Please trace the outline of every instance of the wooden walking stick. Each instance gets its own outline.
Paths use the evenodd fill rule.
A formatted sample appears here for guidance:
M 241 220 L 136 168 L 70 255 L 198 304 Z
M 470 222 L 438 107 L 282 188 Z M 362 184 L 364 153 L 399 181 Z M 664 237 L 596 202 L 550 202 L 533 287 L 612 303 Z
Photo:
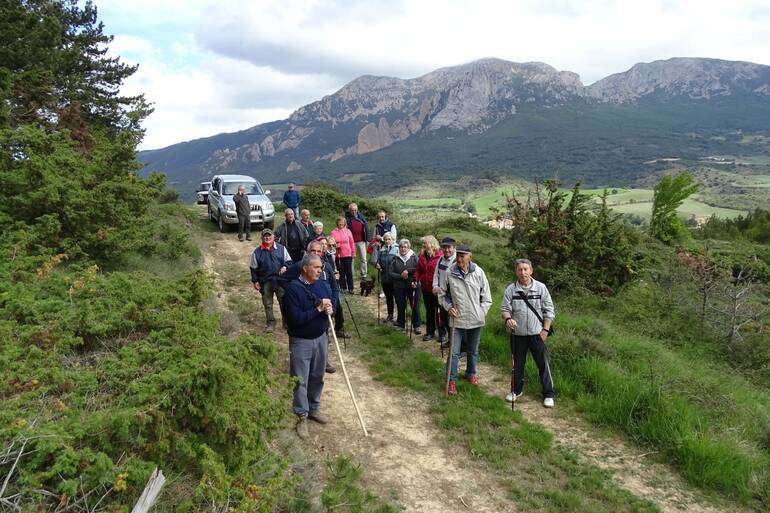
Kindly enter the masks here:
M 327 314 L 331 331 L 344 376 L 350 396 L 352 401 L 365 437 L 369 436 L 356 400 L 354 394 L 340 349 L 334 326 L 333 320 L 331 315 Z
M 446 369 L 445 392 L 445 397 L 449 397 L 449 386 L 451 370 L 451 363 L 453 352 L 454 343 L 455 321 L 455 317 L 451 317 L 450 324 L 449 347 L 446 363 Z
M 515 404 L 516 400 L 515 389 L 515 347 L 514 336 L 511 332 L 510 337 L 511 359 L 511 383 L 510 387 L 512 396 L 511 406 L 511 410 L 515 412 Z

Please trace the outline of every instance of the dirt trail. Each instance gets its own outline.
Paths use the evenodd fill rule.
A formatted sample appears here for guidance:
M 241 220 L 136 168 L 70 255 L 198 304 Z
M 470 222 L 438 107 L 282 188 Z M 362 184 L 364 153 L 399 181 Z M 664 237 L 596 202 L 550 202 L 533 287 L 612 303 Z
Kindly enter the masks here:
M 393 497 L 410 512 L 431 513 L 467 509 L 478 512 L 494 513 L 516 511 L 500 485 L 498 476 L 489 472 L 477 462 L 470 459 L 463 449 L 454 450 L 443 442 L 445 437 L 430 420 L 429 405 L 419 396 L 401 391 L 397 393 L 374 381 L 365 364 L 349 351 L 344 354 L 346 366 L 366 423 L 371 432 L 370 438 L 364 438 L 353 409 L 335 351 L 330 349 L 330 360 L 338 369 L 337 373 L 326 375 L 321 411 L 332 420 L 327 426 L 310 423 L 312 449 L 320 456 L 349 453 L 365 468 L 365 484 L 384 498 Z M 229 298 L 240 296 L 252 301 L 259 318 L 258 331 L 264 327 L 264 313 L 260 301 L 248 284 L 228 287 L 224 274 L 228 265 L 247 265 L 254 243 L 238 243 L 235 234 L 214 234 L 203 246 L 204 268 L 213 275 L 217 291 L 217 307 L 227 311 Z M 277 343 L 284 348 L 288 368 L 288 338 L 284 332 L 277 330 L 275 336 Z
M 553 433 L 555 442 L 576 453 L 585 462 L 611 472 L 614 480 L 618 485 L 637 496 L 653 502 L 664 512 L 708 513 L 750 511 L 731 504 L 719 507 L 705 498 L 704 494 L 686 483 L 675 469 L 655 461 L 650 457 L 655 452 L 645 452 L 616 436 L 605 436 L 579 418 L 562 416 L 557 408 L 548 410 L 542 406 L 539 382 L 525 384 L 524 395 L 516 401 L 516 409 L 522 412 L 526 419 L 541 425 Z M 480 361 L 477 366 L 481 387 L 491 395 L 503 397 L 510 391 L 510 373 L 501 372 L 499 368 Z M 420 336 L 414 336 L 414 342 L 418 347 L 442 358 L 437 341 L 423 342 Z M 368 298 L 366 303 L 376 316 L 376 296 Z M 460 363 L 460 371 L 464 370 L 464 357 Z

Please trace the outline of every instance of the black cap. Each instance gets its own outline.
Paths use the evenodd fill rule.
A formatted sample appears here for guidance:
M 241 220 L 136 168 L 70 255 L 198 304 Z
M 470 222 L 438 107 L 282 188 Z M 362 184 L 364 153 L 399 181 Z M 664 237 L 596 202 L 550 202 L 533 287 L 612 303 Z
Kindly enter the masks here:
M 459 244 L 461 245 L 457 246 L 455 252 L 459 254 L 464 253 L 471 253 L 471 248 L 466 244 Z
M 440 241 L 441 246 L 454 246 L 456 241 L 453 238 L 449 237 L 445 237 Z

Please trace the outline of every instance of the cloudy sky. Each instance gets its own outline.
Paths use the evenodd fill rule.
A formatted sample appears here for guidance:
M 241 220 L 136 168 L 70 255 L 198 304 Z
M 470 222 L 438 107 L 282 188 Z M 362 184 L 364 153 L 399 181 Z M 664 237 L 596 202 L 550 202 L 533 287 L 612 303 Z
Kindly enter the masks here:
M 505 0 L 501 1 L 469 0 L 233 0 L 229 1 L 179 0 L 95 0 L 107 32 L 116 36 L 110 50 L 128 62 L 141 64 L 139 70 L 125 85 L 125 93 L 144 92 L 156 110 L 146 121 L 146 136 L 141 149 L 151 149 L 287 117 L 294 109 L 333 92 L 352 79 L 365 73 L 411 78 L 443 66 L 459 64 L 484 57 L 497 57 L 519 62 L 540 60 L 557 68 L 577 72 L 587 85 L 609 74 L 623 71 L 636 63 L 678 56 L 710 57 L 770 64 L 770 0 L 735 0 L 731 2 L 704 0 Z

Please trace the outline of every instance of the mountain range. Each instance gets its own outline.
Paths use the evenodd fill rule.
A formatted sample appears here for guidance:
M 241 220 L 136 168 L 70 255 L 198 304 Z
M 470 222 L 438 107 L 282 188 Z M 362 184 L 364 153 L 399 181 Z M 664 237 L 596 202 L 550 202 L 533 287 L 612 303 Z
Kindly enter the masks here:
M 471 175 L 553 176 L 600 185 L 625 185 L 650 172 L 648 161 L 673 156 L 696 159 L 715 154 L 750 154 L 768 152 L 768 148 L 745 143 L 744 133 L 770 133 L 770 65 L 702 58 L 675 58 L 640 64 L 584 87 L 578 74 L 537 62 L 518 63 L 489 58 L 457 66 L 442 68 L 412 80 L 368 75 L 353 80 L 338 91 L 295 111 L 287 119 L 139 153 L 138 157 L 145 165 L 145 172 L 163 171 L 172 185 L 187 194 L 197 183 L 217 173 L 245 173 L 258 177 L 263 183 L 292 181 L 346 181 L 363 190 L 406 184 L 419 179 Z

